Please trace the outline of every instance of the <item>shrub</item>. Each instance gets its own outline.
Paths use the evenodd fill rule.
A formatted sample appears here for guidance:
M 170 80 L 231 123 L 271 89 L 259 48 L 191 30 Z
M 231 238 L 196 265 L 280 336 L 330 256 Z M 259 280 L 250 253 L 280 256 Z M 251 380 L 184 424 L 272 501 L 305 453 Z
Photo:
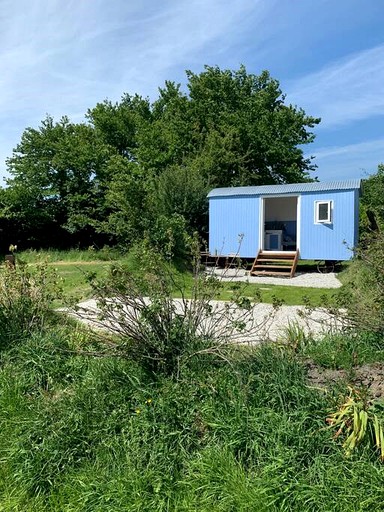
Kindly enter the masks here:
M 0 349 L 5 347 L 28 334 L 43 327 L 47 320 L 54 300 L 60 296 L 61 292 L 60 284 L 56 273 L 45 264 L 41 264 L 32 268 L 25 265 L 19 265 L 15 267 L 5 264 L 0 267 Z
M 176 273 L 172 265 L 147 246 L 142 251 L 141 258 L 142 268 L 139 278 L 122 265 L 113 266 L 108 280 L 99 280 L 90 275 L 90 281 L 97 304 L 97 311 L 90 308 L 76 308 L 76 315 L 91 321 L 97 326 L 105 328 L 118 335 L 122 341 L 119 350 L 137 361 L 153 374 L 177 375 L 184 363 L 197 356 L 201 358 L 215 356 L 226 359 L 226 354 L 231 348 L 231 343 L 259 339 L 265 334 L 263 329 L 271 316 L 258 318 L 254 315 L 253 305 L 248 297 L 241 296 L 241 288 L 234 291 L 233 300 L 225 303 L 214 302 L 221 288 L 221 282 L 212 275 L 208 276 L 200 271 L 200 264 L 196 261 L 191 296 L 187 298 L 184 294 L 183 277 Z M 182 299 L 174 299 L 173 295 L 177 290 Z
M 343 295 L 344 305 L 347 309 L 350 320 L 360 331 L 369 331 L 373 332 L 384 333 L 384 233 L 374 233 L 367 237 L 357 250 L 357 257 L 350 267 L 349 272 L 349 279 Z
M 178 258 L 183 257 L 185 258 L 189 251 L 190 239 L 187 230 L 187 224 L 183 216 L 175 213 L 170 216 L 159 215 L 151 228 L 147 233 L 149 241 L 158 253 L 167 258 Z

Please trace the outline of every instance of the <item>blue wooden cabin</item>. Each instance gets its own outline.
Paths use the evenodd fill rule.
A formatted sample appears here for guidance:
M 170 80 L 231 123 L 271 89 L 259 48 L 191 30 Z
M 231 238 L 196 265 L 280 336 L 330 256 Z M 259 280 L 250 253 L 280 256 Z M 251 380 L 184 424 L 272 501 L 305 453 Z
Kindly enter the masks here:
M 209 250 L 211 255 L 226 256 L 235 254 L 242 258 L 253 258 L 258 257 L 275 261 L 279 260 L 281 270 L 283 261 L 290 259 L 333 260 L 349 260 L 353 254 L 351 249 L 356 246 L 358 239 L 358 226 L 359 198 L 361 191 L 361 179 L 351 179 L 342 181 L 323 182 L 224 188 L 213 189 L 208 195 L 209 203 Z M 256 259 L 251 273 L 265 273 L 266 262 L 261 262 L 258 269 Z

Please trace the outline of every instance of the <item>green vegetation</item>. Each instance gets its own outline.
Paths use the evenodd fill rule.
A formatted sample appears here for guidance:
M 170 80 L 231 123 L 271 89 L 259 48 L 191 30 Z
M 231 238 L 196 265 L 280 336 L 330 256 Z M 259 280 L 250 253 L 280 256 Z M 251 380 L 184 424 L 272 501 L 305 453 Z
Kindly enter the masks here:
M 107 275 L 111 264 L 122 264 L 137 276 L 141 276 L 141 272 L 136 249 L 124 254 L 115 249 L 105 248 L 100 251 L 92 249 L 86 250 L 42 250 L 38 251 L 34 250 L 24 251 L 17 256 L 18 261 L 32 265 L 45 262 L 56 270 L 58 276 L 62 278 L 61 284 L 64 298 L 74 296 L 80 301 L 92 297 L 92 290 L 86 278 L 87 274 L 94 274 L 100 278 Z M 338 295 L 337 289 L 297 287 L 268 284 L 250 284 L 241 286 L 242 294 L 253 300 L 259 300 L 265 303 L 281 302 L 287 305 L 302 305 L 309 302 L 315 306 L 321 306 L 331 301 L 333 297 Z M 193 284 L 193 277 L 191 271 L 176 265 L 174 270 L 178 280 L 182 285 L 186 297 L 190 297 Z M 237 282 L 221 282 L 221 287 L 217 294 L 216 298 L 220 300 L 229 300 L 240 286 Z M 309 262 L 304 262 L 298 271 L 315 270 L 316 264 Z M 176 298 L 180 296 L 180 290 L 175 290 L 173 294 Z M 63 301 L 54 303 L 63 305 Z
M 211 188 L 223 186 L 302 182 L 310 179 L 310 174 L 315 168 L 312 159 L 304 156 L 303 145 L 313 142 L 311 130 L 320 120 L 305 114 L 304 110 L 286 104 L 278 82 L 265 71 L 258 76 L 247 73 L 245 67 L 232 71 L 207 66 L 199 75 L 187 70 L 187 87 L 167 81 L 154 102 L 137 95 L 124 94 L 120 102 L 113 104 L 107 100 L 89 109 L 86 123 L 73 123 L 66 116 L 56 122 L 48 115 L 37 128 L 27 127 L 7 163 L 7 169 L 11 177 L 7 182 L 8 187 L 0 190 L 0 227 L 2 234 L 0 252 L 6 251 L 11 243 L 23 248 L 59 247 L 119 245 L 126 248 L 146 236 L 161 250 L 172 234 L 174 254 L 184 255 L 186 237 L 196 231 L 205 239 L 207 227 L 207 193 Z
M 190 268 L 186 262 L 199 252 L 196 241 L 206 238 L 206 193 L 212 187 L 306 181 L 315 167 L 300 147 L 313 140 L 312 128 L 320 121 L 285 103 L 278 83 L 265 72 L 258 76 L 248 74 L 243 66 L 236 72 L 207 66 L 199 75 L 187 71 L 188 95 L 177 85 L 167 81 L 154 104 L 139 96 L 124 95 L 120 103 L 101 102 L 88 112 L 88 123 L 75 124 L 65 117 L 56 123 L 48 115 L 38 129 L 27 128 L 8 162 L 8 187 L 0 190 L 1 253 L 13 243 L 26 250 L 18 256 L 16 267 L 0 265 L 0 510 L 20 512 L 82 512 L 157 511 L 161 512 L 346 511 L 381 510 L 384 497 L 384 409 L 380 378 L 384 357 L 384 253 L 382 197 L 383 166 L 368 180 L 362 219 L 363 238 L 355 259 L 342 273 L 343 286 L 340 291 L 224 282 L 200 276 L 197 262 Z M 346 332 L 331 332 L 319 340 L 310 336 L 297 324 L 290 324 L 277 343 L 245 346 L 227 343 L 248 330 L 256 302 L 305 304 L 309 309 L 320 304 L 345 323 Z M 93 323 L 105 329 L 90 330 L 54 307 L 93 296 L 97 299 L 100 313 Z M 262 332 L 263 319 L 256 318 L 253 332 Z M 226 299 L 226 304 L 215 309 L 211 299 Z M 81 249 L 41 251 L 49 247 Z M 309 262 L 301 264 L 301 270 L 314 266 Z
M 384 228 L 384 204 L 382 192 L 384 184 L 384 163 L 378 165 L 378 169 L 376 173 L 370 176 L 364 183 L 364 188 L 363 195 L 361 199 L 360 220 L 360 226 L 361 234 L 368 235 L 374 231 Z
M 326 395 L 307 386 L 304 369 L 294 357 L 271 347 L 263 347 L 233 358 L 230 365 L 204 359 L 192 367 L 186 368 L 178 380 L 161 377 L 152 380 L 132 361 L 111 357 L 97 358 L 80 356 L 75 349 L 96 351 L 99 347 L 79 330 L 62 329 L 51 333 L 36 334 L 12 350 L 2 354 L 0 377 L 0 404 L 1 502 L 4 510 L 34 511 L 155 510 L 249 511 L 254 510 L 379 510 L 382 503 L 384 468 L 363 445 L 346 460 L 340 442 L 335 442 L 324 420 L 334 404 Z
M 355 366 L 378 362 L 384 362 L 384 349 L 382 337 L 372 333 L 363 332 L 358 334 L 354 333 L 350 334 L 346 333 L 335 333 L 324 336 L 321 340 L 315 341 L 305 338 L 300 347 L 300 353 L 322 367 L 333 369 L 342 369 L 352 371 Z
M 12 333 L 12 342 L 0 346 L 0 500 L 3 509 L 23 512 L 118 511 L 244 511 L 380 510 L 383 499 L 384 466 L 381 461 L 384 412 L 379 402 L 368 398 L 368 389 L 349 391 L 344 381 L 318 386 L 309 380 L 308 359 L 320 370 L 346 368 L 345 380 L 352 379 L 356 365 L 383 359 L 382 334 L 359 331 L 314 341 L 292 324 L 278 344 L 236 348 L 219 335 L 220 320 L 208 305 L 221 283 L 194 278 L 188 292 L 194 299 L 184 312 L 175 310 L 172 300 L 175 286 L 185 274 L 161 259 L 155 261 L 150 250 L 140 258 L 121 257 L 104 276 L 90 278 L 90 285 L 100 302 L 101 318 L 112 319 L 121 326 L 120 335 L 88 330 L 62 315 L 54 316 L 47 305 L 56 296 L 47 284 L 56 280 L 54 268 L 67 267 L 87 259 L 78 253 L 67 254 L 67 262 L 48 265 L 32 263 L 33 254 L 25 255 L 31 263 L 13 269 L 4 267 L 0 276 L 11 316 L 0 316 L 0 333 Z M 233 290 L 233 303 L 247 314 L 253 308 L 242 288 Z M 24 282 L 42 306 L 36 309 L 28 294 L 19 293 L 19 282 Z M 106 265 L 94 255 L 82 266 Z M 112 294 L 122 300 L 114 306 L 106 299 Z M 134 316 L 126 306 L 133 305 L 140 314 Z M 232 328 L 242 330 L 241 322 L 235 321 Z M 205 319 L 213 320 L 203 330 Z

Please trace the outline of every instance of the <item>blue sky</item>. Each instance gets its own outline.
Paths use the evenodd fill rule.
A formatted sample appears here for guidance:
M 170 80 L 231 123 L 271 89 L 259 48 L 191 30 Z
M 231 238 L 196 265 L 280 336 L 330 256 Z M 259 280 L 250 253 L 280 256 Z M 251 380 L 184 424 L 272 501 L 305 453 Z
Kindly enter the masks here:
M 378 164 L 384 161 L 384 1 L 373 0 L 161 0 L 0 0 L 0 176 L 6 176 L 5 158 L 10 156 L 26 126 L 37 127 L 48 112 L 57 120 L 65 114 L 74 122 L 82 121 L 87 110 L 106 98 L 117 102 L 124 93 L 137 93 L 155 100 L 158 88 L 166 79 L 186 84 L 185 69 L 201 72 L 204 64 L 217 65 L 224 69 L 236 69 L 243 63 L 249 73 L 259 74 L 263 69 L 268 69 L 273 77 L 279 80 L 287 102 L 302 107 L 308 114 L 322 117 L 322 123 L 315 129 L 316 141 L 304 150 L 315 157 L 318 167 L 316 174 L 321 181 L 365 176 L 376 171 Z

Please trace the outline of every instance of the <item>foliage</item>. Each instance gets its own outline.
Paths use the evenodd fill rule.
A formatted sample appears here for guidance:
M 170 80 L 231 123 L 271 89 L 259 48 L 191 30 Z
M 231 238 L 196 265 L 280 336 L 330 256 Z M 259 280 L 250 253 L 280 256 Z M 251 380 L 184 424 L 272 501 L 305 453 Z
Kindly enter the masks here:
M 83 250 L 76 248 L 77 249 L 63 250 L 55 249 L 43 250 L 29 249 L 21 252 L 18 256 L 18 260 L 30 264 L 42 263 L 46 262 L 47 264 L 58 263 L 61 265 L 65 263 L 73 263 L 78 264 L 96 262 L 106 262 L 110 263 L 117 260 L 120 260 L 125 257 L 125 253 L 114 247 L 104 246 L 100 249 L 92 245 Z
M 18 264 L 14 267 L 4 263 L 0 268 L 0 350 L 23 338 L 36 330 L 41 330 L 46 323 L 50 313 L 52 301 L 61 295 L 60 285 L 56 273 L 45 264 L 38 265 L 34 269 Z
M 109 233 L 119 242 L 119 245 L 126 248 L 132 245 L 135 241 L 140 240 L 150 224 L 150 220 L 147 215 L 148 209 L 147 184 L 145 174 L 137 164 L 120 155 L 116 155 L 111 157 L 108 164 L 108 174 L 109 178 L 105 196 L 105 203 L 108 209 L 108 214 L 104 219 L 100 221 L 98 230 Z
M 37 247 L 58 246 L 64 247 L 79 243 L 84 247 L 117 242 L 127 248 L 152 229 L 159 216 L 182 216 L 189 236 L 195 230 L 205 236 L 207 228 L 207 193 L 212 187 L 307 181 L 315 167 L 311 159 L 304 156 L 302 146 L 314 140 L 311 130 L 320 120 L 306 115 L 303 110 L 284 103 L 285 99 L 278 82 L 265 71 L 258 76 L 248 73 L 244 66 L 235 72 L 207 66 L 199 75 L 187 70 L 187 93 L 183 92 L 180 85 L 167 81 L 153 104 L 138 95 L 125 95 L 115 104 L 105 101 L 88 110 L 87 123 L 75 124 L 65 116 L 57 123 L 48 115 L 38 128 L 27 127 L 7 164 L 11 178 L 7 181 L 8 188 L 0 192 L 0 222 L 7 238 L 12 230 L 14 242 Z
M 195 365 L 178 380 L 161 377 L 155 380 L 148 378 L 130 359 L 83 357 L 79 351 L 97 349 L 87 333 L 71 328 L 36 334 L 2 356 L 0 371 L 0 497 L 4 510 L 59 512 L 99 510 L 208 511 L 223 512 L 238 511 L 319 510 L 339 511 L 380 510 L 383 497 L 383 469 L 366 450 L 359 450 L 359 456 L 346 458 L 322 420 L 330 408 L 328 397 L 306 386 L 304 369 L 292 355 L 269 345 L 241 352 L 231 358 L 231 364 Z
M 377 172 L 369 177 L 363 183 L 363 194 L 361 199 L 360 218 L 360 226 L 361 234 L 365 236 L 374 231 L 384 229 L 384 203 L 382 193 L 384 186 L 384 164 L 379 164 Z
M 359 332 L 350 332 L 340 333 L 328 333 L 319 340 L 314 340 L 307 337 L 306 342 L 300 345 L 298 352 L 307 358 L 310 358 L 315 364 L 325 368 L 334 369 L 343 369 L 352 372 L 354 368 L 361 365 L 384 360 L 384 348 L 381 336 L 373 333 Z
M 356 250 L 357 257 L 348 270 L 347 281 L 343 293 L 341 297 L 343 305 L 347 308 L 350 321 L 360 330 L 380 333 L 384 333 L 384 232 L 378 232 L 369 234 Z
M 307 131 L 307 127 L 313 128 L 320 120 L 306 115 L 303 110 L 284 105 L 284 98 L 277 82 L 265 71 L 258 76 L 247 73 L 243 65 L 235 72 L 207 66 L 199 75 L 187 70 L 190 104 L 194 120 L 203 149 L 202 154 L 207 163 L 204 170 L 216 186 L 245 185 L 303 181 L 307 176 L 306 171 L 314 169 L 309 159 L 305 159 L 297 146 L 313 141 L 313 135 Z
M 221 288 L 221 282 L 213 276 L 207 276 L 200 272 L 199 260 L 195 264 L 195 273 L 190 299 L 184 296 L 184 284 L 174 272 L 172 265 L 149 246 L 143 245 L 141 255 L 141 272 L 139 277 L 122 265 L 113 265 L 109 278 L 101 280 L 90 274 L 90 282 L 97 305 L 96 310 L 86 306 L 75 308 L 75 314 L 120 337 L 121 341 L 118 352 L 127 354 L 154 375 L 163 374 L 177 376 L 182 366 L 192 358 L 208 355 L 226 359 L 232 342 L 254 339 L 265 333 L 265 328 L 274 313 L 259 319 L 255 317 L 252 304 L 249 298 L 242 296 L 240 287 L 234 291 L 232 301 L 226 303 L 214 302 Z M 176 289 L 179 293 L 180 299 L 173 298 Z
M 157 218 L 153 226 L 150 227 L 147 233 L 148 241 L 156 252 L 162 257 L 170 259 L 175 258 L 182 258 L 187 261 L 190 257 L 190 248 L 191 240 L 187 233 L 187 230 L 185 218 L 181 215 L 175 213 L 169 216 L 159 215 Z
M 305 332 L 304 326 L 302 325 L 297 321 L 288 321 L 288 325 L 283 329 L 282 336 L 282 342 L 286 344 L 287 347 L 295 352 L 303 351 L 311 344 L 312 340 L 311 336 Z
M 150 193 L 152 201 L 153 216 L 162 215 L 166 217 L 170 217 L 175 214 L 183 217 L 188 222 L 188 226 L 193 230 L 197 230 L 204 234 L 207 230 L 207 209 L 208 207 L 206 198 L 208 193 L 212 187 L 205 179 L 202 175 L 200 169 L 185 165 L 174 166 L 167 167 L 161 175 L 151 182 L 151 188 Z
M 35 239 L 41 240 L 42 234 L 40 230 L 48 231 L 43 239 L 45 242 L 49 235 L 56 245 L 60 245 L 60 236 L 65 236 L 66 231 L 81 236 L 84 242 L 90 242 L 92 234 L 87 231 L 104 212 L 102 199 L 104 182 L 104 167 L 111 150 L 98 141 L 92 128 L 88 125 L 71 123 L 65 116 L 56 124 L 51 117 L 47 116 L 38 129 L 28 128 L 24 131 L 20 142 L 15 149 L 13 156 L 7 160 L 8 169 L 12 177 L 7 180 L 8 188 L 3 192 L 4 200 L 2 215 L 13 223 L 24 238 L 31 242 Z
M 108 274 L 110 265 L 118 264 L 122 265 L 139 279 L 142 274 L 142 243 L 137 243 L 127 253 L 116 248 L 106 246 L 100 249 L 90 246 L 84 250 L 80 249 L 62 250 L 55 249 L 45 250 L 32 250 L 23 251 L 18 254 L 18 260 L 33 265 L 44 262 L 53 267 L 62 281 L 63 297 L 60 302 L 56 301 L 55 306 L 64 306 L 67 298 L 75 296 L 80 300 L 92 298 L 92 290 L 85 276 L 90 272 L 101 278 Z M 264 303 L 273 304 L 277 300 L 287 305 L 300 305 L 305 304 L 305 297 L 310 298 L 312 305 L 321 306 L 324 302 L 324 294 L 331 297 L 334 293 L 332 289 L 311 288 L 271 285 L 260 286 L 255 284 L 242 283 L 240 287 L 242 295 Z M 178 275 L 177 281 L 182 284 L 184 296 L 189 299 L 192 295 L 193 285 L 193 276 L 191 268 L 185 261 L 176 260 L 172 262 L 174 273 Z M 218 300 L 231 300 L 239 284 L 230 280 L 221 282 Z M 162 249 L 162 254 L 170 252 L 169 237 Z M 173 297 L 180 297 L 182 293 L 177 289 L 173 289 Z M 182 242 L 186 242 L 185 237 Z
M 327 421 L 331 428 L 338 428 L 334 436 L 336 439 L 340 436 L 346 437 L 343 443 L 343 447 L 347 456 L 350 456 L 357 446 L 367 441 L 379 451 L 381 461 L 384 462 L 384 431 L 382 421 L 375 412 L 375 406 L 371 404 L 362 391 L 353 388 L 349 388 L 349 395 L 339 408 L 338 410 L 328 416 Z

